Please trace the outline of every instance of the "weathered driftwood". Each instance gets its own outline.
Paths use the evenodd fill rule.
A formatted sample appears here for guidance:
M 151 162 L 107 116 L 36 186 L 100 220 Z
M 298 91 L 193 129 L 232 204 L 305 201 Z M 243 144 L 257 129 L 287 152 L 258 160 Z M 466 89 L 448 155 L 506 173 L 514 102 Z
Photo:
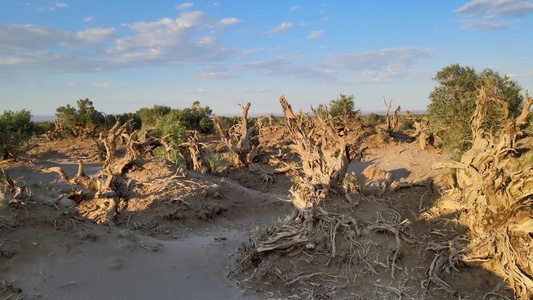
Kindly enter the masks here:
M 520 166 L 520 157 L 515 148 L 516 138 L 522 134 L 521 130 L 533 101 L 526 92 L 525 104 L 521 114 L 514 121 L 509 115 L 507 104 L 497 97 L 491 84 L 488 82 L 478 89 L 477 105 L 471 124 L 473 137 L 472 148 L 463 154 L 460 162 L 442 163 L 435 167 L 440 168 L 448 167 L 456 169 L 458 191 L 464 203 L 460 220 L 470 231 L 471 240 L 462 260 L 468 264 L 481 264 L 507 280 L 520 298 L 529 299 L 533 296 L 533 270 L 531 248 L 533 228 L 533 211 L 532 207 L 533 183 L 533 165 Z M 504 128 L 497 141 L 492 135 L 486 133 L 483 126 L 489 101 L 502 105 Z
M 224 143 L 234 155 L 234 159 L 232 163 L 234 167 L 243 167 L 253 162 L 254 151 L 258 145 L 257 135 L 259 134 L 256 126 L 248 127 L 248 111 L 251 105 L 249 101 L 246 106 L 239 105 L 243 110 L 242 116 L 240 122 L 232 127 L 226 132 L 215 117 L 214 121 L 215 129 Z

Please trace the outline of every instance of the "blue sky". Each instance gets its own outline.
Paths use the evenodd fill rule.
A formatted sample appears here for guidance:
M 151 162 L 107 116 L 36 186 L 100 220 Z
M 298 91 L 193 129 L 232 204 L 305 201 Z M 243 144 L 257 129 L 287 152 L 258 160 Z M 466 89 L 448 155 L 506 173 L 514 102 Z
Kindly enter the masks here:
M 440 69 L 454 63 L 478 69 L 491 68 L 516 80 L 525 89 L 533 89 L 533 1 L 511 0 L 436 1 L 432 0 L 404 1 L 388 0 L 312 1 L 203 1 L 187 2 L 160 0 L 156 1 L 119 0 L 65 1 L 33 1 L 3 0 L 0 14 L 0 108 L 4 110 L 30 109 L 33 115 L 52 115 L 57 107 L 69 104 L 74 105 L 78 99 L 91 98 L 97 110 L 107 113 L 131 112 L 158 104 L 178 108 L 189 107 L 195 99 L 210 107 L 219 115 L 239 114 L 242 110 L 236 103 L 252 102 L 250 111 L 254 113 L 281 113 L 278 99 L 283 93 L 295 109 L 309 110 L 309 105 L 327 104 L 341 93 L 355 96 L 356 106 L 364 112 L 384 111 L 383 97 L 393 99 L 393 106 L 401 105 L 404 110 L 424 110 L 429 102 L 427 96 L 436 84 L 432 79 Z

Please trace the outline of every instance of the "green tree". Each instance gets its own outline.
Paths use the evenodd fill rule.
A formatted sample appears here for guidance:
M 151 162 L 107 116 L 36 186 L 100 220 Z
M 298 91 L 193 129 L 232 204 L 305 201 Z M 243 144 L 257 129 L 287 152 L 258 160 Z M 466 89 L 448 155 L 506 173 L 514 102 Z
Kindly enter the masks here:
M 359 111 L 355 109 L 354 97 L 353 95 L 347 96 L 341 93 L 339 98 L 335 100 L 331 100 L 330 102 L 329 109 L 329 114 L 334 117 L 337 116 L 341 116 L 345 117 L 347 116 L 354 115 Z
M 97 128 L 105 124 L 105 118 L 103 114 L 95 109 L 92 101 L 86 98 L 87 99 L 81 99 L 77 101 L 77 109 L 69 104 L 60 107 L 56 109 L 56 117 L 60 122 L 63 128 L 69 130 L 72 135 L 76 137 L 83 137 L 87 131 L 92 134 Z
M 180 119 L 188 130 L 196 130 L 202 133 L 213 133 L 214 127 L 213 121 L 210 118 L 212 111 L 208 106 L 202 107 L 199 101 L 194 101 L 191 107 L 180 110 Z
M 458 64 L 453 64 L 444 68 L 437 73 L 434 79 L 438 84 L 429 95 L 430 103 L 427 108 L 430 121 L 431 131 L 442 139 L 438 146 L 450 153 L 456 158 L 471 147 L 471 135 L 470 120 L 475 109 L 476 95 L 476 89 L 489 80 L 496 89 L 496 95 L 502 100 L 508 103 L 508 107 L 512 117 L 516 117 L 520 112 L 523 102 L 523 96 L 520 95 L 521 87 L 506 75 L 502 76 L 497 72 L 487 68 L 478 74 L 472 67 L 463 67 Z M 502 126 L 500 119 L 502 112 L 498 105 L 491 103 L 488 108 L 488 114 L 485 124 L 487 130 L 492 129 L 493 133 L 497 132 Z
M 3 154 L 3 158 L 6 159 L 14 156 L 14 151 L 18 149 L 22 143 L 30 138 L 33 134 L 36 127 L 35 123 L 31 119 L 31 113 L 27 110 L 23 110 L 15 112 L 11 111 L 12 110 L 6 111 L 0 116 L 0 150 Z

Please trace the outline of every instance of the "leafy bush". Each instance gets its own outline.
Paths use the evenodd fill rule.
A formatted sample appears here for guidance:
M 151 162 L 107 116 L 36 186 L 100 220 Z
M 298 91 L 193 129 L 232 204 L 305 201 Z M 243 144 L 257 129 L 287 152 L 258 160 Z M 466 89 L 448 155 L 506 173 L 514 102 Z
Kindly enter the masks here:
M 60 107 L 56 109 L 56 116 L 62 127 L 75 137 L 83 137 L 86 132 L 94 133 L 97 128 L 105 124 L 105 118 L 102 112 L 96 111 L 91 100 L 87 99 L 81 99 L 77 101 L 77 109 L 69 104 Z
M 385 116 L 376 114 L 377 113 L 371 113 L 363 117 L 367 124 L 374 125 L 374 126 L 382 124 L 385 124 L 386 120 Z
M 337 116 L 345 116 L 354 115 L 359 111 L 355 109 L 354 97 L 353 95 L 347 96 L 343 94 L 340 94 L 340 98 L 333 100 L 330 101 L 329 111 L 330 115 L 334 117 Z
M 241 119 L 241 117 L 234 117 L 216 116 L 217 119 L 222 128 L 223 129 L 227 131 L 232 127 L 238 123 Z
M 520 112 L 524 98 L 520 95 L 521 87 L 507 76 L 502 76 L 490 69 L 485 69 L 479 74 L 472 68 L 454 64 L 444 68 L 436 74 L 434 80 L 438 82 L 438 86 L 430 93 L 429 98 L 431 102 L 427 108 L 431 131 L 440 138 L 441 142 L 437 145 L 457 158 L 471 147 L 471 135 L 470 120 L 475 109 L 476 101 L 476 88 L 489 81 L 497 89 L 496 96 L 507 103 L 511 117 L 516 117 Z M 499 105 L 492 103 L 487 109 L 487 117 L 485 121 L 485 128 L 495 134 L 503 125 L 501 121 L 502 111 Z
M 26 141 L 33 135 L 36 128 L 35 123 L 31 119 L 31 113 L 27 110 L 23 110 L 15 112 L 9 110 L 4 112 L 0 117 L 0 150 L 3 154 L 3 160 L 14 156 L 14 151 L 18 149 L 24 141 Z

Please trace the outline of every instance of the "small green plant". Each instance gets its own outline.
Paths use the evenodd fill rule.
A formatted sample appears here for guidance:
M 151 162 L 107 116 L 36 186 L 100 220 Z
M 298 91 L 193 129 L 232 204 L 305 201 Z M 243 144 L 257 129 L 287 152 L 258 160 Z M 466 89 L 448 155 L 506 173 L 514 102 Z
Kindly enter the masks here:
M 278 226 L 287 223 L 290 219 L 291 215 L 286 215 L 283 219 L 280 217 L 277 218 L 268 223 L 265 227 L 257 226 L 256 224 L 254 231 L 254 235 L 257 237 L 262 234 L 265 230 L 268 230 L 275 226 Z
M 221 164 L 222 160 L 219 154 L 215 153 L 214 154 L 210 156 L 208 160 L 211 170 L 215 171 L 219 171 L 224 168 L 223 167 Z
M 44 196 L 47 197 L 51 198 L 54 197 L 54 187 L 52 183 L 48 183 L 45 188 Z
M 299 185 L 300 181 L 300 178 L 296 176 L 297 177 L 293 177 L 291 180 L 294 186 L 295 185 Z

